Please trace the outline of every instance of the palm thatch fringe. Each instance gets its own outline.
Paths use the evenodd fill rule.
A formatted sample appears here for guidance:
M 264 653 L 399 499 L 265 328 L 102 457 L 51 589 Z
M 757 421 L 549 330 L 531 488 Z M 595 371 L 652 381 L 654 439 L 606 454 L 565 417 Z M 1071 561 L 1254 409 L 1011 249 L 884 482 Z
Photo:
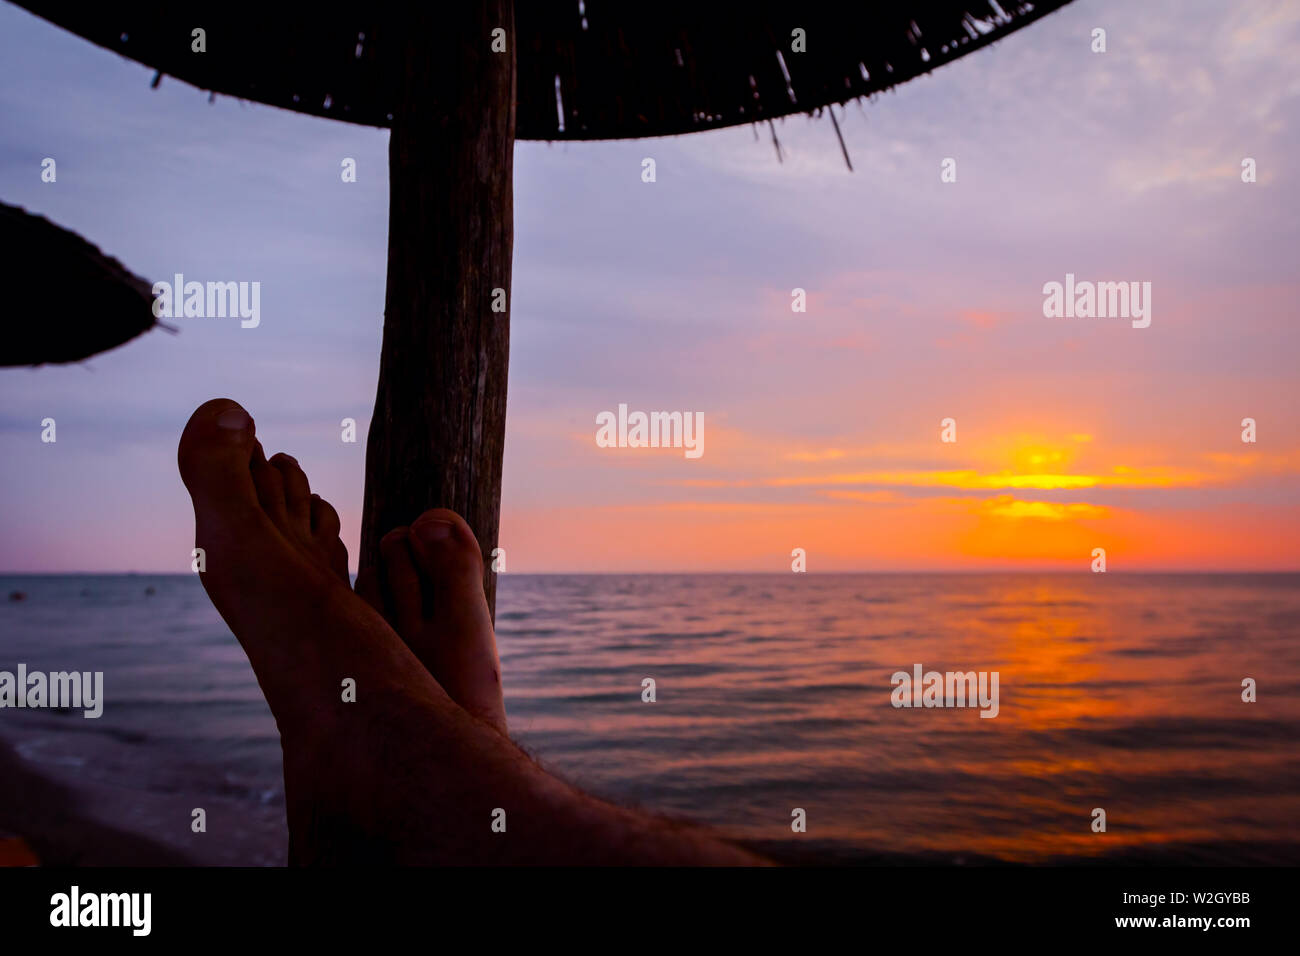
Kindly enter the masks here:
M 807 0 L 660 0 L 648 6 L 615 0 L 587 0 L 582 13 L 572 0 L 520 0 L 516 10 L 517 103 L 517 140 L 591 140 L 670 135 L 768 120 L 873 96 L 999 39 L 1064 5 L 1070 0 L 946 0 L 814 3 Z M 205 90 L 330 118 L 379 127 L 390 126 L 401 81 L 403 29 L 387 8 L 363 5 L 350 14 L 343 8 L 312 16 L 243 0 L 176 4 L 168 0 L 143 0 L 123 8 L 109 4 L 71 5 L 53 0 L 17 0 L 19 5 L 102 46 L 155 68 L 154 86 L 165 73 Z M 425 38 L 429 55 L 436 58 L 452 44 L 492 40 L 435 34 Z M 192 51 L 192 30 L 205 29 L 205 53 Z M 804 51 L 798 50 L 794 31 L 802 31 Z M 564 116 L 557 115 L 557 92 Z

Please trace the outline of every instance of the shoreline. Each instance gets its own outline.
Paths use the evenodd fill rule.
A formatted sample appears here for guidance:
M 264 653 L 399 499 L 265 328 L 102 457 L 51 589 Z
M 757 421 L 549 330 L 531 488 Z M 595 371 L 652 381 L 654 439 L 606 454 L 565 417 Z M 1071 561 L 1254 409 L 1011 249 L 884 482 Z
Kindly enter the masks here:
M 68 787 L 36 770 L 16 752 L 10 742 L 0 739 L 0 778 L 6 782 L 0 789 L 0 829 L 18 835 L 36 855 L 41 866 L 51 867 L 160 866 L 195 866 L 197 862 L 179 851 L 143 836 L 101 823 L 84 812 L 78 799 Z
M 249 863 L 206 861 L 150 837 L 102 822 L 89 813 L 71 787 L 39 771 L 16 752 L 10 742 L 0 737 L 0 808 L 0 843 L 15 836 L 35 854 L 41 867 L 160 867 L 245 866 Z M 954 868 L 976 867 L 1055 868 L 1137 867 L 1294 866 L 1300 863 L 1300 842 L 1288 841 L 1252 845 L 1229 841 L 1117 848 L 1110 852 L 1088 857 L 1055 856 L 1035 863 L 1016 862 L 974 853 L 953 855 L 947 852 L 916 854 L 853 850 L 814 840 L 801 847 L 785 841 L 741 839 L 734 841 L 784 866 L 896 868 L 925 867 Z

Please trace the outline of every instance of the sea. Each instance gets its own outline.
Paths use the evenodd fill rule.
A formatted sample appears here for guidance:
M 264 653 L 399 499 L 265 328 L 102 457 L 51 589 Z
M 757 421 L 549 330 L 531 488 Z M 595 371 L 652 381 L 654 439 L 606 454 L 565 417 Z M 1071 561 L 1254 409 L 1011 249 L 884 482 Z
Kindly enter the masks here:
M 818 864 L 1300 864 L 1300 574 L 799 574 L 501 575 L 496 626 L 511 734 L 540 763 L 578 786 L 614 801 L 705 824 L 785 861 Z M 104 672 L 103 716 L 88 720 L 77 710 L 0 709 L 0 737 L 30 769 L 72 792 L 79 814 L 182 852 L 199 864 L 263 866 L 286 862 L 279 735 L 245 655 L 193 575 L 0 575 L 0 670 Z M 979 707 L 899 707 L 895 688 L 919 666 L 924 671 L 998 673 L 997 717 L 982 717 Z M 195 809 L 204 810 L 205 829 L 195 833 Z

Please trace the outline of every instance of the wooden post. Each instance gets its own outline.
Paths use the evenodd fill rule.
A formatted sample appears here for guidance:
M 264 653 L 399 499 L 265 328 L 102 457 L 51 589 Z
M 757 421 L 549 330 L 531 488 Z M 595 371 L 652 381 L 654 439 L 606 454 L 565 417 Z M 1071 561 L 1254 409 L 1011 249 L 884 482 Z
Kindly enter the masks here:
M 393 527 L 408 524 L 429 507 L 449 507 L 463 516 L 474 531 L 484 554 L 486 594 L 494 612 L 496 579 L 490 565 L 498 534 L 508 368 L 509 312 L 493 312 L 494 289 L 509 308 L 513 233 L 512 168 L 515 126 L 515 46 L 513 0 L 472 0 L 451 4 L 411 4 L 394 28 L 401 31 L 405 55 L 403 87 L 393 116 L 390 144 L 390 195 L 387 287 L 379 382 L 368 439 L 360 567 L 378 565 L 378 541 Z M 505 52 L 493 51 L 494 30 L 504 30 Z

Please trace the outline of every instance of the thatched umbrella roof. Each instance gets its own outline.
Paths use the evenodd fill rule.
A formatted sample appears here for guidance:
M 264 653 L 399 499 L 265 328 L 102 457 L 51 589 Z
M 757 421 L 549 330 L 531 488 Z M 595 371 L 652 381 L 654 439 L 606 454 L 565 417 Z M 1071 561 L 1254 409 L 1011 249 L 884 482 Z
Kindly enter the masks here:
M 508 367 L 514 141 L 658 136 L 764 121 L 879 92 L 996 40 L 1063 5 L 1067 0 L 926 0 L 815 4 L 805 0 L 658 0 L 651 4 L 594 0 L 470 0 L 346 6 L 310 12 L 267 4 L 146 1 L 127 6 L 19 0 L 19 6 L 154 69 L 205 89 L 325 117 L 390 128 L 388 274 L 380 376 L 368 440 L 360 564 L 373 565 L 383 533 L 436 505 L 458 510 L 476 532 L 485 557 L 497 546 Z M 495 599 L 495 574 L 484 574 L 489 604 Z
M 0 367 L 76 362 L 123 344 L 158 324 L 152 311 L 151 283 L 131 273 L 119 262 L 82 237 L 22 208 L 0 202 L 0 245 L 5 251 L 0 260 L 0 284 L 4 289 L 11 320 L 0 342 Z
M 767 120 L 881 92 L 997 40 L 1064 5 L 1068 0 L 938 0 L 824 4 L 743 0 L 659 0 L 648 6 L 614 0 L 528 0 L 516 4 L 517 66 L 517 140 L 592 140 L 667 135 Z M 323 117 L 379 127 L 390 127 L 401 83 L 404 24 L 399 16 L 370 3 L 309 16 L 264 5 L 151 2 L 73 5 L 45 0 L 14 0 L 19 5 L 99 45 L 203 89 Z M 462 39 L 449 33 L 425 37 L 430 57 Z M 206 30 L 206 52 L 197 55 L 190 47 L 194 28 Z M 792 52 L 793 30 L 805 30 L 806 52 Z

